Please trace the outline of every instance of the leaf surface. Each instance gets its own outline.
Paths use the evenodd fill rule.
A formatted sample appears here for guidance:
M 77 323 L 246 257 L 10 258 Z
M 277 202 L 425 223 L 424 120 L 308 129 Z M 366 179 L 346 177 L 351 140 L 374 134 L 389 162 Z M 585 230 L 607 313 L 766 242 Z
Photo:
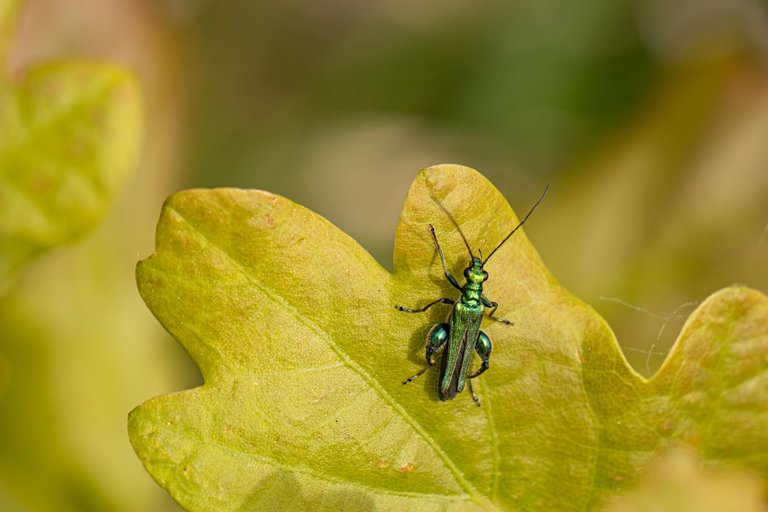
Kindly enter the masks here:
M 742 287 L 727 288 L 707 299 L 689 319 L 670 357 L 655 378 L 646 381 L 628 366 L 609 327 L 594 311 L 563 289 L 547 270 L 521 229 L 487 264 L 486 296 L 500 304 L 497 314 L 514 321 L 514 327 L 486 320 L 482 326 L 495 343 L 490 370 L 474 381 L 483 406 L 477 409 L 466 391 L 448 403 L 437 400 L 437 369 L 406 387 L 400 383 L 423 366 L 424 337 L 431 326 L 445 320 L 450 308 L 439 305 L 420 315 L 395 311 L 395 303 L 417 308 L 439 297 L 457 297 L 444 277 L 428 227 L 433 223 L 452 273 L 460 277 L 468 255 L 461 239 L 435 198 L 454 216 L 475 251 L 488 254 L 518 221 L 499 191 L 473 169 L 446 164 L 421 171 L 409 192 L 396 235 L 393 275 L 385 271 L 354 241 L 324 219 L 286 199 L 264 192 L 227 189 L 183 191 L 165 203 L 158 228 L 156 253 L 138 265 L 137 278 L 142 297 L 165 328 L 184 346 L 204 374 L 205 386 L 152 399 L 130 413 L 129 428 L 133 446 L 149 473 L 188 510 L 592 510 L 670 443 L 685 442 L 699 449 L 707 460 L 741 464 L 768 475 L 768 300 L 761 293 Z
M 13 82 L 0 79 L 0 289 L 26 263 L 49 249 L 73 240 L 94 226 L 101 218 L 133 166 L 137 154 L 140 132 L 140 97 L 138 85 L 132 75 L 120 67 L 100 63 L 70 61 L 36 67 Z

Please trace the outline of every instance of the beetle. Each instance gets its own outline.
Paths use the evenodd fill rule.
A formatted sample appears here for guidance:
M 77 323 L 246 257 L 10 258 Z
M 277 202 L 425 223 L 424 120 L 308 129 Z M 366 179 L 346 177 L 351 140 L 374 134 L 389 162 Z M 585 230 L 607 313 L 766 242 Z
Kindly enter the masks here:
M 426 345 L 426 366 L 414 375 L 403 381 L 404 385 L 411 383 L 435 364 L 434 355 L 443 350 L 438 385 L 438 396 L 443 401 L 452 400 L 469 383 L 470 393 L 476 405 L 480 407 L 480 402 L 472 387 L 471 379 L 477 378 L 489 368 L 492 345 L 491 338 L 480 329 L 486 308 L 490 309 L 488 315 L 491 319 L 511 326 L 511 321 L 495 316 L 498 304 L 485 296 L 483 292 L 483 284 L 490 277 L 483 267 L 493 255 L 527 220 L 546 195 L 549 185 L 548 183 L 541 195 L 525 216 L 491 252 L 484 260 L 479 250 L 479 257 L 474 255 L 466 238 L 460 227 L 448 210 L 436 199 L 434 199 L 454 224 L 462 238 L 469 254 L 469 262 L 463 273 L 466 282 L 462 287 L 457 280 L 447 269 L 444 256 L 434 226 L 430 224 L 429 228 L 437 249 L 446 279 L 455 288 L 462 292 L 458 300 L 442 297 L 417 310 L 395 305 L 396 310 L 408 313 L 422 313 L 437 304 L 444 304 L 453 306 L 447 323 L 441 323 L 432 327 L 427 336 Z M 473 352 L 477 352 L 481 360 L 481 366 L 473 373 L 468 373 Z

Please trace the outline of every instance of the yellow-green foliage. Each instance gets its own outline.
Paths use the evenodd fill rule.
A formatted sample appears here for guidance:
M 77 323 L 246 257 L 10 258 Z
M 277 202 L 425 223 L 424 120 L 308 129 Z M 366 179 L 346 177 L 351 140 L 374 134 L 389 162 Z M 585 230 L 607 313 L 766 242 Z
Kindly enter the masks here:
M 484 328 L 495 341 L 490 369 L 475 384 L 483 406 L 478 409 L 466 393 L 445 404 L 436 398 L 436 371 L 409 387 L 400 383 L 421 366 L 426 329 L 448 315 L 436 306 L 420 317 L 395 311 L 393 304 L 418 305 L 455 292 L 444 278 L 427 225 L 436 225 L 451 271 L 460 276 L 467 257 L 462 240 L 433 197 L 451 212 L 473 246 L 488 253 L 518 220 L 501 194 L 483 176 L 463 166 L 443 165 L 421 171 L 408 194 L 396 236 L 393 275 L 384 270 L 357 243 L 320 216 L 284 198 L 266 192 L 229 189 L 184 191 L 167 200 L 158 226 L 156 253 L 138 265 L 139 291 L 159 321 L 183 345 L 203 372 L 205 386 L 149 400 L 131 413 L 129 429 L 133 446 L 151 475 L 189 511 L 270 510 L 592 510 L 624 485 L 658 453 L 681 441 L 697 448 L 706 461 L 729 461 L 768 476 L 768 298 L 742 286 L 717 291 L 692 314 L 662 369 L 649 381 L 629 368 L 609 327 L 591 308 L 569 294 L 549 273 L 522 230 L 499 251 L 488 266 L 487 295 L 500 304 L 498 314 L 515 322 L 513 327 L 487 321 Z
M 17 81 L 0 80 L 0 289 L 7 285 L 12 276 L 24 265 L 39 254 L 70 241 L 93 227 L 102 217 L 134 165 L 140 133 L 140 101 L 138 85 L 132 75 L 122 68 L 100 63 L 72 61 L 38 67 L 27 72 Z

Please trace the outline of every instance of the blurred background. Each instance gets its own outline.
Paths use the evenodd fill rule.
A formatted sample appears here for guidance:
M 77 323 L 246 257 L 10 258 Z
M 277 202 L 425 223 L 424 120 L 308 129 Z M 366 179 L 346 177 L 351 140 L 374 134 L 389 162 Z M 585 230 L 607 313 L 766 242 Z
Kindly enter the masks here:
M 277 192 L 320 213 L 355 238 L 390 270 L 395 228 L 408 187 L 420 168 L 439 163 L 460 163 L 480 170 L 502 191 L 518 212 L 526 210 L 548 181 L 553 183 L 550 195 L 525 230 L 549 268 L 565 287 L 599 311 L 614 328 L 626 355 L 638 372 L 650 376 L 662 362 L 686 317 L 710 292 L 737 282 L 768 292 L 768 2 L 757 0 L 586 0 L 577 4 L 547 0 L 444 0 L 361 2 L 338 0 L 265 2 L 194 0 L 29 0 L 22 10 L 10 59 L 13 70 L 58 58 L 90 57 L 120 62 L 138 73 L 146 96 L 146 136 L 140 165 L 106 220 L 89 236 L 34 263 L 0 302 L 0 364 L 12 370 L 0 401 L 0 511 L 96 511 L 179 510 L 142 469 L 129 444 L 126 429 L 127 411 L 152 396 L 200 384 L 199 374 L 142 303 L 134 285 L 134 264 L 154 251 L 154 228 L 165 196 L 189 187 L 248 187 Z

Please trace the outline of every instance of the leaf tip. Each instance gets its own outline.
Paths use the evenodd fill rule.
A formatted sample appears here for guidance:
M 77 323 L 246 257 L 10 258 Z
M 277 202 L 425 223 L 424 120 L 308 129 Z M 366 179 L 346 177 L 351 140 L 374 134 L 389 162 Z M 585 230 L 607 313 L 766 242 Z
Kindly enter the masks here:
M 706 298 L 699 308 L 702 309 L 706 306 L 718 304 L 730 304 L 734 306 L 740 306 L 744 308 L 750 308 L 761 303 L 768 304 L 768 296 L 764 293 L 760 291 L 741 284 L 735 284 L 716 291 Z
M 418 179 L 423 180 L 424 184 L 429 192 L 436 197 L 441 198 L 445 197 L 451 189 L 455 188 L 457 184 L 480 174 L 475 169 L 458 164 L 440 164 L 421 169 Z

